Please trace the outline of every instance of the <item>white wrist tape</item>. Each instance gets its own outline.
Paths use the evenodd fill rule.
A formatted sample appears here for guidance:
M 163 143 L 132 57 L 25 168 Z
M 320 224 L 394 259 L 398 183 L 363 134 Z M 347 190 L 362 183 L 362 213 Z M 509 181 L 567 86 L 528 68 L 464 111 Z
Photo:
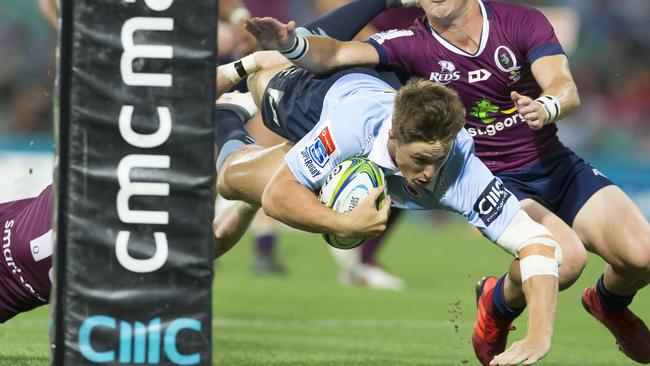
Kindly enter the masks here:
M 309 50 L 309 42 L 307 38 L 301 35 L 297 34 L 295 40 L 293 44 L 290 48 L 284 50 L 280 50 L 281 54 L 282 54 L 288 59 L 292 61 L 296 61 L 301 59 Z
M 542 106 L 546 111 L 548 115 L 548 119 L 545 122 L 545 124 L 555 122 L 558 118 L 560 116 L 561 110 L 560 104 L 555 96 L 549 95 L 544 95 L 534 100 L 537 102 L 542 105 Z
M 540 255 L 530 255 L 520 260 L 520 265 L 521 279 L 523 283 L 532 276 L 543 275 L 549 275 L 557 277 L 559 272 L 558 267 L 558 262 L 556 258 L 551 258 Z
M 243 7 L 238 7 L 232 11 L 228 19 L 230 24 L 235 25 L 239 25 L 242 21 L 250 18 L 251 14 L 247 8 Z
M 236 84 L 248 75 L 257 71 L 258 71 L 258 67 L 256 64 L 255 59 L 253 55 L 249 55 L 237 61 L 221 66 L 220 68 L 226 77 L 234 84 Z

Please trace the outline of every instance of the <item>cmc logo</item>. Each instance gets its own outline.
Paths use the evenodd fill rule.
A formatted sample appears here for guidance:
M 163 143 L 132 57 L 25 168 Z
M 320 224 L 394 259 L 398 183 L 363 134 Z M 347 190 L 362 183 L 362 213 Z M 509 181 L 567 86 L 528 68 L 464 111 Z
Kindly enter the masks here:
M 164 331 L 164 336 L 160 318 L 154 318 L 147 324 L 137 321 L 132 324 L 125 321 L 118 321 L 113 317 L 102 315 L 95 315 L 84 320 L 79 329 L 78 341 L 80 353 L 88 360 L 95 363 L 107 363 L 117 361 L 118 364 L 142 364 L 155 365 L 160 363 L 161 353 L 161 346 L 167 358 L 176 365 L 197 365 L 200 361 L 200 353 L 182 354 L 177 350 L 177 336 L 183 330 L 201 331 L 201 323 L 197 320 L 189 318 L 181 318 L 171 321 Z M 97 344 L 93 346 L 93 335 L 95 331 L 95 340 L 100 339 L 107 341 L 106 334 L 114 334 L 114 339 L 117 343 L 117 349 L 106 350 L 105 344 Z
M 478 213 L 481 220 L 488 226 L 499 216 L 511 194 L 503 185 L 501 181 L 496 178 L 495 177 L 487 187 L 486 187 L 477 200 L 474 205 L 474 211 Z

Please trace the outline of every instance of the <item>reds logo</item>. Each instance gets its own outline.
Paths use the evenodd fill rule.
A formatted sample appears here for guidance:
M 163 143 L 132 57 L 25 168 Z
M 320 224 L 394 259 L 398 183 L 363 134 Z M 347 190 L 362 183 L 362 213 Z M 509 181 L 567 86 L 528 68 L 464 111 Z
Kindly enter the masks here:
M 439 61 L 438 63 L 441 68 L 441 72 L 432 72 L 429 79 L 435 81 L 441 84 L 447 84 L 453 81 L 456 81 L 460 79 L 460 71 L 456 71 L 455 65 L 449 61 Z

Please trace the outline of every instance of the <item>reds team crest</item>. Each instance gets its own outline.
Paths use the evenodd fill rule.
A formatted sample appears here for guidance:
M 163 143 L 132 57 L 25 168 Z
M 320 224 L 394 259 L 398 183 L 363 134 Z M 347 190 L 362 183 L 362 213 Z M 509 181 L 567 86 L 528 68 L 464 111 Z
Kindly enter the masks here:
M 516 82 L 520 80 L 521 76 L 521 66 L 519 66 L 515 55 L 513 51 L 506 46 L 502 45 L 495 50 L 494 56 L 494 60 L 496 65 L 499 69 L 501 71 L 509 74 L 509 79 L 511 80 L 511 84 Z

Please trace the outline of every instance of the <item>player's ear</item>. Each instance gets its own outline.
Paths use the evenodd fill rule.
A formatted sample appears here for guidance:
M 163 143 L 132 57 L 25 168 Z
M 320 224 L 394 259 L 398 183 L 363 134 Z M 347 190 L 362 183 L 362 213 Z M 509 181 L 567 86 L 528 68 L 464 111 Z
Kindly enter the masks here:
M 389 139 L 395 139 L 395 136 L 391 128 L 390 130 L 389 128 L 388 132 L 389 136 Z

